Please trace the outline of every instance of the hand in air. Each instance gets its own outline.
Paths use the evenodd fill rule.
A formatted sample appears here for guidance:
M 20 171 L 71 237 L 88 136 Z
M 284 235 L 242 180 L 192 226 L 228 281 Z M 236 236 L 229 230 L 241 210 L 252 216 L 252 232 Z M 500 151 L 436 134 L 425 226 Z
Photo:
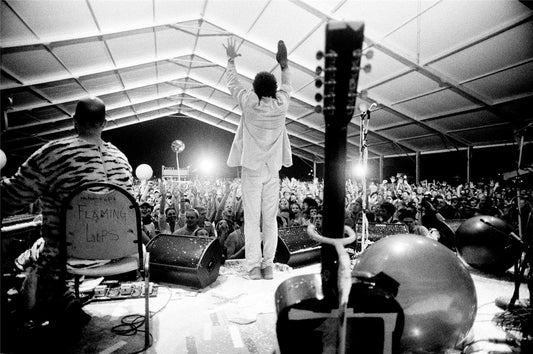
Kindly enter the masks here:
M 233 59 L 239 56 L 241 56 L 241 54 L 237 53 L 236 46 L 236 41 L 231 36 L 227 41 L 227 46 L 223 44 L 222 44 L 226 50 L 226 55 L 227 53 L 228 58 Z

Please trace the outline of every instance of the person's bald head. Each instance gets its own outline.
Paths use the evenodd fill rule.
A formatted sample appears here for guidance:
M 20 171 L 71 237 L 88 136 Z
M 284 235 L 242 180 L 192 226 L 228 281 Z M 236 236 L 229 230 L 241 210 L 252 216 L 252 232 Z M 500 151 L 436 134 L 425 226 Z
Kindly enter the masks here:
M 75 121 L 79 124 L 91 126 L 95 126 L 100 125 L 105 121 L 105 104 L 100 98 L 96 97 L 88 97 L 81 100 L 77 103 L 76 109 L 74 117 Z

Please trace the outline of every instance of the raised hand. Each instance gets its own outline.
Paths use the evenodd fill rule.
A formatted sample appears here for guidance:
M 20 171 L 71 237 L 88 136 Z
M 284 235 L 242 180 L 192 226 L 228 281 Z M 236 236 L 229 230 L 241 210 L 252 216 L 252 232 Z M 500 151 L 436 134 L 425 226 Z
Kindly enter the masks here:
M 227 41 L 227 46 L 223 44 L 222 44 L 225 49 L 226 49 L 226 53 L 229 59 L 233 59 L 239 56 L 241 56 L 241 54 L 237 53 L 236 46 L 236 41 L 231 36 Z
M 279 63 L 282 70 L 286 68 L 287 68 L 288 64 L 287 53 L 287 49 L 283 41 L 284 40 L 279 40 L 278 43 L 278 50 L 276 55 L 276 59 L 278 63 Z

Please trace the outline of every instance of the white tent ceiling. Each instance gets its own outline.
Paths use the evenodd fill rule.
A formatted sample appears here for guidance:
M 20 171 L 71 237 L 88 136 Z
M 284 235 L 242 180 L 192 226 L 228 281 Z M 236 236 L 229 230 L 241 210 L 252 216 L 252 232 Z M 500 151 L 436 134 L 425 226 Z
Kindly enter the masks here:
M 358 104 L 379 104 L 371 117 L 368 137 L 369 157 L 516 144 L 516 131 L 533 121 L 533 11 L 520 0 L 426 0 L 422 1 L 340 0 L 48 0 L 23 1 L 1 0 L 1 95 L 13 97 L 14 104 L 7 113 L 9 129 L 1 135 L 3 151 L 27 155 L 45 142 L 74 134 L 71 120 L 77 100 L 88 95 L 100 96 L 108 108 L 108 130 L 169 116 L 179 119 L 196 119 L 234 133 L 241 114 L 228 92 L 224 76 L 226 59 L 222 45 L 230 35 L 237 39 L 242 57 L 237 58 L 237 66 L 244 82 L 250 84 L 256 72 L 266 70 L 280 76 L 275 60 L 277 40 L 282 38 L 288 46 L 294 92 L 286 123 L 295 155 L 321 163 L 324 155 L 324 117 L 315 112 L 315 67 L 324 64 L 315 59 L 316 51 L 324 49 L 325 25 L 330 20 L 365 21 L 364 51 L 373 50 L 375 56 L 362 62 L 371 64 L 373 71 L 359 75 Z M 353 118 L 348 129 L 348 159 L 357 158 L 359 149 L 359 120 Z

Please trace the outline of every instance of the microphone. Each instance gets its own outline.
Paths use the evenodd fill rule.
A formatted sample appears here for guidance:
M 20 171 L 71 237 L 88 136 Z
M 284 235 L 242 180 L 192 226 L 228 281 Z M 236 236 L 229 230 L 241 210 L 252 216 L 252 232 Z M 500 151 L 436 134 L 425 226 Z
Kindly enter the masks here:
M 371 104 L 371 106 L 364 110 L 363 109 L 359 115 L 361 118 L 365 118 L 367 115 L 378 107 L 378 104 L 374 102 L 374 103 Z M 360 104 L 362 105 L 359 105 L 359 109 L 361 110 L 361 107 L 365 105 L 364 104 Z
M 520 238 L 520 237 L 513 232 L 512 231 L 508 234 L 495 227 L 493 224 L 487 221 L 482 218 L 480 218 L 480 221 L 486 224 L 490 227 L 494 229 L 500 233 L 510 237 L 512 239 L 517 242 L 521 245 L 524 245 L 524 243 Z
M 515 135 L 519 136 L 520 137 L 524 135 L 529 132 L 527 131 L 532 128 L 533 128 L 533 121 L 525 126 L 515 131 Z

